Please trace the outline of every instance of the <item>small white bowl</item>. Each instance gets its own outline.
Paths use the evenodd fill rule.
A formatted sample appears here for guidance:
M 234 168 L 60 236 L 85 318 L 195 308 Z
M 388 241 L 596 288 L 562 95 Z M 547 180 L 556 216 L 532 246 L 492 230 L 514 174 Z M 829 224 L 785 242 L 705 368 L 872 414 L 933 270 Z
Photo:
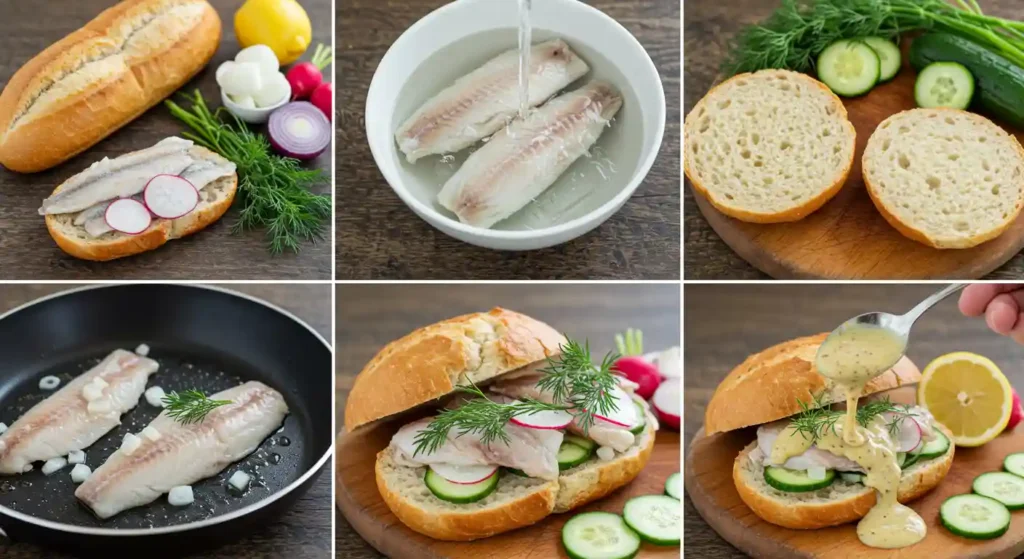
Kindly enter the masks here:
M 574 89 L 594 78 L 608 79 L 623 92 L 624 104 L 611 127 L 596 144 L 622 156 L 615 163 L 618 169 L 605 184 L 585 184 L 592 191 L 563 220 L 532 228 L 528 221 L 511 218 L 489 230 L 464 224 L 437 203 L 436 196 L 444 182 L 421 167 L 428 157 L 412 165 L 406 162 L 394 139 L 394 131 L 418 106 L 458 78 L 501 52 L 516 48 L 517 2 L 486 0 L 458 0 L 432 12 L 408 29 L 390 48 L 379 65 L 370 86 L 366 104 L 366 134 L 376 163 L 393 190 L 415 213 L 442 232 L 468 243 L 498 250 L 532 250 L 564 243 L 591 231 L 620 209 L 646 176 L 656 158 L 662 142 L 666 112 L 664 92 L 657 69 L 640 43 L 620 24 L 602 12 L 577 0 L 546 0 L 532 4 L 533 43 L 555 38 L 565 39 L 573 50 L 592 66 L 592 72 L 568 89 Z
M 272 106 L 259 108 L 251 108 L 243 107 L 232 101 L 228 95 L 221 88 L 221 97 L 223 106 L 231 113 L 239 118 L 243 121 L 252 124 L 262 124 L 268 121 L 271 113 L 289 102 L 289 97 L 285 96 L 281 101 Z

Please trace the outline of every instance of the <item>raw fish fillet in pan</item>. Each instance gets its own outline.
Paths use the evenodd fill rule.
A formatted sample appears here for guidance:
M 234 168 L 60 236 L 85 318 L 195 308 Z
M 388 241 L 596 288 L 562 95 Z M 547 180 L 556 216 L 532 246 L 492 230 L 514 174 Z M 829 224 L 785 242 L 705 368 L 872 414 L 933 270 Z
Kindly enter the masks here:
M 183 425 L 163 412 L 138 436 L 141 442 L 137 448 L 116 450 L 77 490 L 74 495 L 91 508 L 98 517 L 106 519 L 128 509 L 148 504 L 177 486 L 190 485 L 200 480 L 216 475 L 230 465 L 255 451 L 262 441 L 279 428 L 288 412 L 287 404 L 280 393 L 259 382 L 249 382 L 210 396 L 214 400 L 230 400 L 234 403 L 215 408 L 200 422 Z
M 136 406 L 145 389 L 149 376 L 159 369 L 158 362 L 118 348 L 93 368 L 71 381 L 61 389 L 33 407 L 0 436 L 0 474 L 18 474 L 32 470 L 32 463 L 68 455 L 71 451 L 84 450 L 120 423 L 120 416 Z
M 488 228 L 518 211 L 546 190 L 580 157 L 586 154 L 621 107 L 623 101 L 618 89 L 604 81 L 594 81 L 577 90 L 559 96 L 533 112 L 524 120 L 515 120 L 472 154 L 444 186 L 437 198 L 441 205 L 456 214 L 462 222 L 479 227 Z
M 519 63 L 518 48 L 502 54 L 460 79 L 421 106 L 396 132 L 397 144 L 410 163 L 430 154 L 444 154 L 457 152 L 498 131 L 519 111 Z M 532 46 L 530 59 L 529 102 L 531 107 L 537 106 L 588 72 L 589 66 L 574 53 L 563 40 L 552 40 Z

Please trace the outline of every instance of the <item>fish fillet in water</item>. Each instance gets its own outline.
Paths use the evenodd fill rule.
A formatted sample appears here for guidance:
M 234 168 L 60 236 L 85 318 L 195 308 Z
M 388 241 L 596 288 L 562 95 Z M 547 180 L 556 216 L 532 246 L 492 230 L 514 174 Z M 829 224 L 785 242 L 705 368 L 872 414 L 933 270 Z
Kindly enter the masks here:
M 622 97 L 615 87 L 603 81 L 594 81 L 579 89 L 555 98 L 530 114 L 526 120 L 516 120 L 472 154 L 444 186 L 437 198 L 441 205 L 456 214 L 462 222 L 487 229 L 518 211 L 543 192 L 596 142 L 622 105 Z
M 114 351 L 93 368 L 71 381 L 61 389 L 32 408 L 0 436 L 0 474 L 17 474 L 31 470 L 33 462 L 65 456 L 72 451 L 84 450 L 120 423 L 121 414 L 135 407 L 146 386 L 149 376 L 158 370 L 159 364 L 155 361 L 121 349 Z
M 75 492 L 76 497 L 89 506 L 99 518 L 109 518 L 125 510 L 150 503 L 177 486 L 188 485 L 217 474 L 233 463 L 254 452 L 261 443 L 281 425 L 288 412 L 287 404 L 280 393 L 259 382 L 249 382 L 210 396 L 213 400 L 230 400 L 234 403 L 215 408 L 200 422 L 183 425 L 163 412 L 138 436 L 142 444 L 129 451 L 124 448 L 115 451 Z M 147 433 L 157 433 L 154 441 Z
M 410 163 L 430 154 L 443 154 L 457 152 L 498 131 L 519 111 L 519 92 L 518 87 L 519 63 L 518 48 L 502 54 L 460 79 L 424 104 L 396 132 L 397 144 Z M 561 40 L 552 40 L 532 46 L 530 58 L 529 91 L 529 106 L 535 107 L 587 73 L 590 67 Z

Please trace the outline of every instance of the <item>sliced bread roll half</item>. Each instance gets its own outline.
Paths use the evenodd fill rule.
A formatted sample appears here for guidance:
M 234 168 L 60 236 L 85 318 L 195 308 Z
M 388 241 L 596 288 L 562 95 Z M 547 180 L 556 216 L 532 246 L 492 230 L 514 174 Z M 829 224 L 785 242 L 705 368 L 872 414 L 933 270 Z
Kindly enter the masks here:
M 781 70 L 764 70 L 755 73 L 737 75 L 712 89 L 690 112 L 685 122 L 684 170 L 697 192 L 724 214 L 748 222 L 773 223 L 799 220 L 820 208 L 842 188 L 853 164 L 856 132 L 841 101 L 823 84 L 804 74 Z
M 913 109 L 896 114 L 883 121 L 869 139 L 862 160 L 863 176 L 869 194 L 878 210 L 890 224 L 906 237 L 936 248 L 951 249 L 972 247 L 999 236 L 1014 222 L 1024 203 L 1024 150 L 1015 137 L 984 117 L 969 112 L 950 109 Z

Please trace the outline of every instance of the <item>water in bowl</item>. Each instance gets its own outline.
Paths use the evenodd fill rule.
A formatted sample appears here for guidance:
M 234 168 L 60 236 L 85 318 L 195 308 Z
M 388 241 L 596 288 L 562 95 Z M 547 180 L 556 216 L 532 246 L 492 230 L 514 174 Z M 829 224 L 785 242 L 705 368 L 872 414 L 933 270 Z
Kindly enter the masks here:
M 638 97 L 621 72 L 593 46 L 561 36 L 590 67 L 590 73 L 565 89 L 570 92 L 595 79 L 601 79 L 616 85 L 623 97 L 623 105 L 610 125 L 591 149 L 589 156 L 581 157 L 548 189 L 520 211 L 495 225 L 495 230 L 529 230 L 547 228 L 584 216 L 610 200 L 630 182 L 639 167 L 644 137 L 644 126 Z M 502 52 L 518 47 L 518 28 L 511 27 L 471 35 L 444 47 L 425 60 L 412 74 L 398 95 L 393 123 L 396 128 L 426 101 L 459 78 L 471 72 Z M 457 221 L 457 217 L 439 204 L 435 198 L 442 187 L 480 144 L 456 154 L 425 157 L 411 165 L 393 144 L 394 156 L 398 160 L 404 183 L 414 196 L 437 211 Z M 543 29 L 533 29 L 533 44 L 561 37 Z

